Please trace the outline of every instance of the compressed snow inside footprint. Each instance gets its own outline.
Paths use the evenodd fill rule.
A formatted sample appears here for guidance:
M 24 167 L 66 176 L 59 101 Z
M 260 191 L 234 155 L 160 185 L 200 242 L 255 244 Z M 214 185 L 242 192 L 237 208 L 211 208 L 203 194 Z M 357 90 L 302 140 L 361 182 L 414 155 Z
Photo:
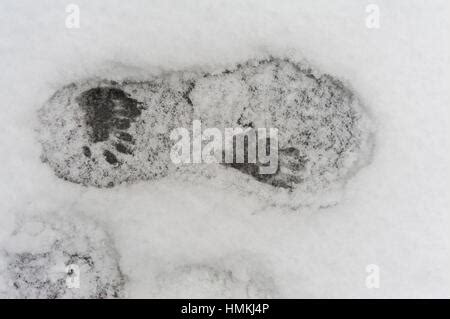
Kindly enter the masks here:
M 0 295 L 9 298 L 113 298 L 124 297 L 124 290 L 125 278 L 121 271 L 119 264 L 119 257 L 108 234 L 95 223 L 84 218 L 71 216 L 58 216 L 54 214 L 48 214 L 44 216 L 29 218 L 17 227 L 2 257 L 6 269 L 2 274 L 2 281 L 7 282 L 7 291 L 0 291 Z
M 204 128 L 217 128 L 223 132 L 227 128 L 277 129 L 277 157 L 276 170 L 267 175 L 259 173 L 259 163 L 252 165 L 241 165 L 237 163 L 224 163 L 261 183 L 303 194 L 318 193 L 344 185 L 348 177 L 368 162 L 372 144 L 372 131 L 370 119 L 353 92 L 332 76 L 321 74 L 306 65 L 279 59 L 269 59 L 249 62 L 215 74 L 196 72 L 173 72 L 140 82 L 126 81 L 120 82 L 91 80 L 68 86 L 58 91 L 41 110 L 40 115 L 42 125 L 41 136 L 44 152 L 43 157 L 55 171 L 58 176 L 74 182 L 101 187 L 109 187 L 120 183 L 159 178 L 165 176 L 177 168 L 170 158 L 171 146 L 170 133 L 175 128 L 191 128 L 194 120 L 200 120 Z M 251 192 L 253 187 L 237 178 L 234 184 L 240 184 Z M 195 166 L 199 172 L 205 169 L 201 166 Z M 266 197 L 273 197 L 269 190 Z
M 276 174 L 266 178 L 256 178 L 276 186 L 310 192 L 318 192 L 334 186 L 344 184 L 349 175 L 368 162 L 373 142 L 371 122 L 366 112 L 353 93 L 339 81 L 331 76 L 319 73 L 307 66 L 280 59 L 271 59 L 251 62 L 244 65 L 239 65 L 233 70 L 208 76 L 198 81 L 190 95 L 194 105 L 194 117 L 199 119 L 209 127 L 217 127 L 223 130 L 228 127 L 274 128 L 278 129 L 279 168 Z M 247 170 L 240 169 L 244 174 Z

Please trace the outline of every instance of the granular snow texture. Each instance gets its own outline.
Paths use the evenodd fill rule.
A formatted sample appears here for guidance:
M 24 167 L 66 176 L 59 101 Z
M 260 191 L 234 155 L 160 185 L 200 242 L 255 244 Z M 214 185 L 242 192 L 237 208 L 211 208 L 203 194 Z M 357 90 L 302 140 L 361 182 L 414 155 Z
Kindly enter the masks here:
M 258 174 L 257 164 L 246 163 L 230 165 L 244 173 L 273 186 L 305 192 L 319 192 L 333 185 L 343 185 L 348 177 L 369 160 L 372 144 L 372 131 L 370 119 L 353 92 L 332 76 L 318 73 L 309 66 L 284 59 L 269 58 L 237 65 L 235 69 L 211 73 L 173 72 L 156 77 L 151 80 L 138 82 L 128 80 L 121 82 L 102 80 L 90 80 L 66 86 L 57 92 L 40 111 L 41 125 L 41 140 L 44 150 L 43 157 L 55 171 L 58 176 L 73 182 L 102 187 L 109 187 L 121 183 L 160 178 L 175 168 L 170 158 L 170 151 L 173 144 L 169 137 L 173 128 L 184 127 L 190 129 L 193 119 L 199 119 L 204 127 L 225 130 L 225 128 L 278 129 L 278 169 L 274 174 Z

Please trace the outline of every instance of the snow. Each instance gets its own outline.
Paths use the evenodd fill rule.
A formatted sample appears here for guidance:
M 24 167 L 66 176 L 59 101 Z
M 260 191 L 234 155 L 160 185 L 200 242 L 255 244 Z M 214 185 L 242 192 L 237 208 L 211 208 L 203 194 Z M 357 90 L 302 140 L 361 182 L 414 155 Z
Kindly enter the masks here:
M 380 29 L 368 29 L 365 25 L 367 3 L 360 1 L 197 1 L 194 6 L 192 1 L 79 1 L 81 29 L 66 29 L 65 1 L 5 1 L 0 3 L 0 53 L 2 113 L 0 141 L 3 151 L 0 169 L 1 205 L 0 249 L 19 254 L 26 247 L 35 254 L 47 244 L 44 237 L 15 236 L 14 232 L 37 218 L 43 220 L 53 213 L 84 216 L 112 237 L 122 272 L 126 275 L 125 294 L 130 297 L 171 296 L 175 290 L 181 296 L 202 295 L 204 289 L 214 296 L 256 296 L 243 293 L 244 286 L 255 279 L 263 297 L 448 297 L 450 291 L 449 258 L 450 239 L 448 235 L 450 174 L 448 166 L 450 81 L 449 2 L 445 1 L 372 1 L 380 6 Z M 235 189 L 228 192 L 211 182 L 200 184 L 174 177 L 105 189 L 80 186 L 57 178 L 49 167 L 40 161 L 41 147 L 37 139 L 37 111 L 56 90 L 74 81 L 95 76 L 117 79 L 130 75 L 144 78 L 166 72 L 200 67 L 221 68 L 269 54 L 293 56 L 307 60 L 320 70 L 343 79 L 369 108 L 377 124 L 376 146 L 371 164 L 361 170 L 349 181 L 338 205 L 317 210 L 292 210 L 282 206 L 263 208 L 258 199 Z M 0 294 L 13 297 L 7 258 L 0 260 Z M 366 267 L 371 263 L 380 267 L 380 288 L 366 288 Z M 217 283 L 228 282 L 227 271 L 234 273 L 233 285 Z M 200 283 L 197 287 L 185 283 L 190 280 Z M 207 279 L 219 272 L 217 281 Z

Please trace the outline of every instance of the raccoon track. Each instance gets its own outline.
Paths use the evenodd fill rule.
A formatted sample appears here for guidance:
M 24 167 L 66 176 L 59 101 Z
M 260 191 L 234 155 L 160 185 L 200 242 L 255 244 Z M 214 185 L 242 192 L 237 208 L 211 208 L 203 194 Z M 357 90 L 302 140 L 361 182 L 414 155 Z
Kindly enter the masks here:
M 296 174 L 304 168 L 306 161 L 301 156 L 299 150 L 293 147 L 289 147 L 284 149 L 278 149 L 278 165 L 276 171 L 270 174 L 260 174 L 260 168 L 268 165 L 261 162 L 257 153 L 255 163 L 249 161 L 248 156 L 248 148 L 251 147 L 257 150 L 262 140 L 258 138 L 256 133 L 256 138 L 255 145 L 248 145 L 252 143 L 246 138 L 243 143 L 244 157 L 243 162 L 238 162 L 236 159 L 236 141 L 237 137 L 234 138 L 233 143 L 233 159 L 231 163 L 225 163 L 223 165 L 236 169 L 245 174 L 253 177 L 258 181 L 277 187 L 279 187 L 291 190 L 297 184 L 301 183 L 301 178 Z M 270 138 L 266 138 L 265 145 L 266 154 L 269 154 L 271 141 Z M 224 152 L 222 157 L 225 157 Z
M 192 108 L 183 95 L 192 83 L 177 76 L 159 78 L 143 82 L 124 81 L 120 83 L 106 80 L 92 80 L 67 86 L 58 91 L 40 111 L 40 118 L 43 125 L 41 131 L 41 140 L 44 152 L 43 157 L 50 165 L 59 177 L 73 182 L 100 187 L 110 187 L 125 182 L 158 178 L 166 175 L 173 166 L 170 161 L 171 142 L 169 138 L 170 131 L 176 127 L 186 126 L 191 122 Z
M 94 143 L 106 141 L 110 138 L 110 134 L 113 133 L 116 139 L 114 143 L 114 147 L 116 151 L 124 154 L 133 155 L 133 142 L 134 138 L 127 132 L 135 118 L 141 116 L 140 103 L 118 88 L 110 87 L 98 87 L 86 91 L 76 98 L 76 100 L 85 113 L 85 123 L 90 142 Z M 104 149 L 103 154 L 106 161 L 112 165 L 119 163 L 116 155 L 112 152 Z M 86 157 L 91 157 L 91 152 L 88 146 L 83 146 L 83 152 Z
M 278 187 L 309 192 L 319 192 L 334 185 L 343 184 L 357 169 L 368 163 L 373 143 L 373 132 L 371 120 L 355 94 L 340 81 L 329 75 L 317 72 L 307 65 L 296 64 L 288 60 L 272 58 L 266 60 L 254 61 L 239 65 L 233 70 L 210 75 L 198 80 L 191 96 L 194 106 L 194 118 L 199 119 L 208 127 L 223 129 L 227 127 L 278 128 L 279 167 L 276 173 L 268 176 L 257 175 L 256 169 L 260 164 L 240 164 L 234 163 L 229 166 L 254 177 L 259 181 Z
M 72 84 L 59 90 L 39 111 L 42 124 L 40 139 L 43 146 L 43 157 L 55 171 L 58 176 L 73 182 L 100 187 L 109 187 L 121 183 L 160 178 L 177 169 L 170 160 L 170 149 L 173 144 L 169 138 L 171 129 L 178 127 L 191 127 L 192 119 L 199 119 L 205 126 L 223 129 L 227 127 L 258 128 L 278 128 L 279 165 L 276 173 L 268 175 L 257 174 L 260 163 L 233 163 L 226 165 L 229 169 L 235 169 L 259 182 L 293 191 L 319 192 L 335 184 L 343 184 L 357 169 L 367 163 L 371 152 L 373 131 L 370 118 L 353 92 L 332 76 L 315 71 L 309 65 L 294 63 L 285 59 L 270 58 L 258 61 L 252 61 L 215 73 L 173 72 L 141 82 L 125 81 L 119 83 L 105 80 L 90 80 Z

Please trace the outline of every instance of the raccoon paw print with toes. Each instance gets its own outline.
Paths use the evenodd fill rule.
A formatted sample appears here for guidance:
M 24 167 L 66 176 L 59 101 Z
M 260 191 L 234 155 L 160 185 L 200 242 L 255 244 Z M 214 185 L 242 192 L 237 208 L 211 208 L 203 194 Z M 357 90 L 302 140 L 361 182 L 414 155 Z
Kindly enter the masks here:
M 134 142 L 134 138 L 128 131 L 135 119 L 141 115 L 142 104 L 120 89 L 112 87 L 98 87 L 87 90 L 75 99 L 85 113 L 85 122 L 90 143 L 106 142 L 107 149 L 101 150 L 105 161 L 112 165 L 121 165 L 120 157 L 125 158 L 129 155 L 133 155 Z M 83 153 L 86 157 L 91 158 L 92 152 L 88 145 L 83 146 Z

